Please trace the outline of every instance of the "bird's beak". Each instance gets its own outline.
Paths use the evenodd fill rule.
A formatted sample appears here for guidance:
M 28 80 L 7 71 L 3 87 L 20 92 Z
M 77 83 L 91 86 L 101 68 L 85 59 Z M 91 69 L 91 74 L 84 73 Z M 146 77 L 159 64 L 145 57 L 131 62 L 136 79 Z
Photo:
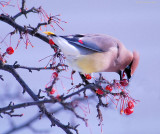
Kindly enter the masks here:
M 49 31 L 44 31 L 46 32 L 42 32 L 48 35 L 48 36 L 52 36 L 50 35 L 54 36 L 55 34 L 54 33 Z
M 125 68 L 124 72 L 126 73 L 128 81 L 130 80 L 131 76 L 131 65 L 129 65 Z

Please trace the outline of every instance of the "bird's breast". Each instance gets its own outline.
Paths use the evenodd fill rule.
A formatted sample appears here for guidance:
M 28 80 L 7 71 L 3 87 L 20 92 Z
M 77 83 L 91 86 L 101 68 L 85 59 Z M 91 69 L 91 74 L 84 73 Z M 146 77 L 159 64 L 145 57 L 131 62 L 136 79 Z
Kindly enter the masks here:
M 83 55 L 78 58 L 76 62 L 77 65 L 83 73 L 87 73 L 100 72 L 104 72 L 105 70 L 110 68 L 111 62 L 112 57 L 110 53 L 106 52 L 102 53 L 94 53 L 90 55 Z

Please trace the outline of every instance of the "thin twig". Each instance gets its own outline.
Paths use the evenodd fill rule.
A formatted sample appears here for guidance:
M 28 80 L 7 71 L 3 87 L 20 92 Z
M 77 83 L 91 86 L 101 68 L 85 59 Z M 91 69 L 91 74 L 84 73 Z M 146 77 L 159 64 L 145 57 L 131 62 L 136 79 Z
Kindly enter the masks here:
M 27 14 L 32 12 L 33 13 L 39 13 L 37 9 L 34 7 L 30 8 L 32 9 L 27 10 L 23 10 L 23 12 L 20 12 L 16 14 L 16 15 L 11 18 L 14 20 L 15 20 L 19 17 L 24 14 Z
M 6 15 L 2 14 L 0 16 L 0 20 L 4 22 L 5 22 L 10 25 L 16 29 L 21 32 L 24 32 L 25 34 L 26 30 L 28 34 L 33 35 L 34 31 L 30 29 L 26 29 L 26 27 L 24 27 L 18 24 L 10 17 Z M 34 36 L 42 40 L 47 43 L 49 42 L 49 38 L 39 33 L 35 33 Z M 53 46 L 52 44 L 52 47 L 56 47 L 56 45 Z
M 87 89 L 90 89 L 94 87 L 94 84 L 91 84 L 87 85 L 83 88 L 79 90 L 68 95 L 60 99 L 62 99 L 62 101 L 67 99 L 75 95 L 77 95 Z

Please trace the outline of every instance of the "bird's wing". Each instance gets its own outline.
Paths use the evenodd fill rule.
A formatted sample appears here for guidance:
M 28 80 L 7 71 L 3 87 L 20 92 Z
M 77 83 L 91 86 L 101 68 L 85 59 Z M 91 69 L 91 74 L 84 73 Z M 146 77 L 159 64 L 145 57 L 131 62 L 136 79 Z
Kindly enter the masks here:
M 60 36 L 65 39 L 71 44 L 75 46 L 83 47 L 84 48 L 97 52 L 104 52 L 108 51 L 111 47 L 117 47 L 118 45 L 119 40 L 116 39 L 108 35 L 100 34 L 74 34 L 76 35 Z

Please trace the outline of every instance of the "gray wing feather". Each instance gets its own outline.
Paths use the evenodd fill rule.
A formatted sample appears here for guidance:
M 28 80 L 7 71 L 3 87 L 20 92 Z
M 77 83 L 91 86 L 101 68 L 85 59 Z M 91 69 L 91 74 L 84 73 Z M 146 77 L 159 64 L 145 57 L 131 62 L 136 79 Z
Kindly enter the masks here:
M 109 50 L 111 46 L 112 47 L 117 47 L 118 41 L 118 40 L 108 35 L 98 34 L 75 34 L 77 35 L 61 36 L 61 37 L 65 39 L 71 44 L 74 46 L 78 47 L 78 48 L 83 50 L 85 53 L 85 48 L 87 52 L 88 54 L 88 51 L 95 52 L 105 52 Z

